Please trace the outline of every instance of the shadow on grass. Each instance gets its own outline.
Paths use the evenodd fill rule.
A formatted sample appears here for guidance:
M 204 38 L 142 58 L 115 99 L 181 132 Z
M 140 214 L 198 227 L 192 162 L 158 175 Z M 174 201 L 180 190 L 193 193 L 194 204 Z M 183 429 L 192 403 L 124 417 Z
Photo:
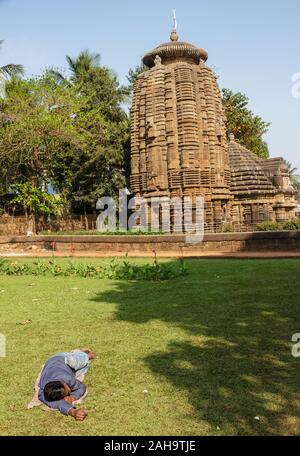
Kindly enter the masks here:
M 300 296 L 299 275 L 299 261 L 205 261 L 189 262 L 191 271 L 188 277 L 162 283 L 131 283 L 119 282 L 114 290 L 101 293 L 92 300 L 117 304 L 116 319 L 143 325 L 152 320 L 164 322 L 171 338 L 167 351 L 153 353 L 143 360 L 154 374 L 167 380 L 178 389 L 186 392 L 199 420 L 206 420 L 218 434 L 217 427 L 224 434 L 239 435 L 300 434 L 299 361 L 291 357 L 291 336 L 300 330 L 300 322 L 298 306 Z M 172 326 L 185 330 L 186 339 L 180 342 L 172 337 Z

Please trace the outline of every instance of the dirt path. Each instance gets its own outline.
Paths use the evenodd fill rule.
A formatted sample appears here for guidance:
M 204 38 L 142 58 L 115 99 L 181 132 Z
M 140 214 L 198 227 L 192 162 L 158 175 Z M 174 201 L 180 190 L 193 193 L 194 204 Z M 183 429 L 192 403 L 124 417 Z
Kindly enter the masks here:
M 181 257 L 188 258 L 207 258 L 216 259 L 220 258 L 227 259 L 237 258 L 244 259 L 275 259 L 300 258 L 300 251 L 284 251 L 276 252 L 266 251 L 252 252 L 248 251 L 230 253 L 228 252 L 203 252 L 195 250 L 192 252 L 182 254 L 179 252 L 162 252 L 157 254 L 158 257 L 163 258 L 177 258 Z M 78 251 L 71 255 L 70 253 L 61 251 L 52 253 L 46 250 L 22 251 L 23 250 L 5 251 L 0 251 L 0 258 L 51 258 L 53 255 L 58 258 L 97 258 L 120 257 L 125 257 L 124 252 L 108 253 L 85 251 Z M 153 258 L 153 252 L 129 252 L 128 256 L 134 258 Z

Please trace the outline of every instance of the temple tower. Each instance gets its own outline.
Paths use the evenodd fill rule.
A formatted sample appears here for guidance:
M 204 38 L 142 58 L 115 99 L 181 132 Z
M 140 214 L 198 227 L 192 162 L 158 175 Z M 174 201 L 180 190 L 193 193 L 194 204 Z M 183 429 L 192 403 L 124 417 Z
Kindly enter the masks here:
M 195 201 L 196 196 L 203 196 L 205 201 L 205 226 L 207 231 L 213 231 L 230 217 L 230 209 L 228 203 L 232 198 L 230 194 L 230 170 L 223 109 L 220 92 L 215 75 L 205 64 L 208 57 L 206 51 L 184 42 L 179 41 L 176 30 L 172 31 L 170 42 L 161 45 L 145 55 L 143 62 L 149 69 L 140 75 L 135 83 L 132 108 L 131 139 L 131 188 L 134 194 L 148 198 L 160 196 L 175 197 L 189 196 Z

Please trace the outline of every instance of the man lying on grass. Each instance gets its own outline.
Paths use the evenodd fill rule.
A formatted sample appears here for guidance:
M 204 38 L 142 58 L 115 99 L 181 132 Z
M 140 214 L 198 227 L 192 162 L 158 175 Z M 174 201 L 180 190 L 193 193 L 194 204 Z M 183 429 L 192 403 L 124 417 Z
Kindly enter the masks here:
M 87 416 L 87 411 L 83 408 L 76 409 L 75 405 L 81 404 L 87 393 L 87 389 L 83 382 L 85 374 L 88 372 L 90 360 L 95 359 L 96 353 L 88 349 L 82 349 L 69 352 L 62 352 L 50 358 L 43 367 L 37 379 L 35 388 L 36 393 L 28 407 L 28 409 L 43 403 L 51 409 L 60 411 L 62 414 L 71 416 L 78 421 L 83 421 Z

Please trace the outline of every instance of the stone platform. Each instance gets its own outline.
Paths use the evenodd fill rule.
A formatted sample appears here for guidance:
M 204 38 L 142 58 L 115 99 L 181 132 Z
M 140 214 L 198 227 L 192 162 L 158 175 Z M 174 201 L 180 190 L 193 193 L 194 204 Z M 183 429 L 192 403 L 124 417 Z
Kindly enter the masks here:
M 300 231 L 284 231 L 278 232 L 232 233 L 206 234 L 203 242 L 196 244 L 187 244 L 183 235 L 149 235 L 80 236 L 35 236 L 31 237 L 21 236 L 6 237 L 0 236 L 0 257 L 49 256 L 54 255 L 62 257 L 75 256 L 98 257 L 123 256 L 127 254 L 132 257 L 153 257 L 155 254 L 160 257 L 184 257 L 188 258 L 203 257 L 240 257 L 248 258 L 275 257 L 300 257 Z

